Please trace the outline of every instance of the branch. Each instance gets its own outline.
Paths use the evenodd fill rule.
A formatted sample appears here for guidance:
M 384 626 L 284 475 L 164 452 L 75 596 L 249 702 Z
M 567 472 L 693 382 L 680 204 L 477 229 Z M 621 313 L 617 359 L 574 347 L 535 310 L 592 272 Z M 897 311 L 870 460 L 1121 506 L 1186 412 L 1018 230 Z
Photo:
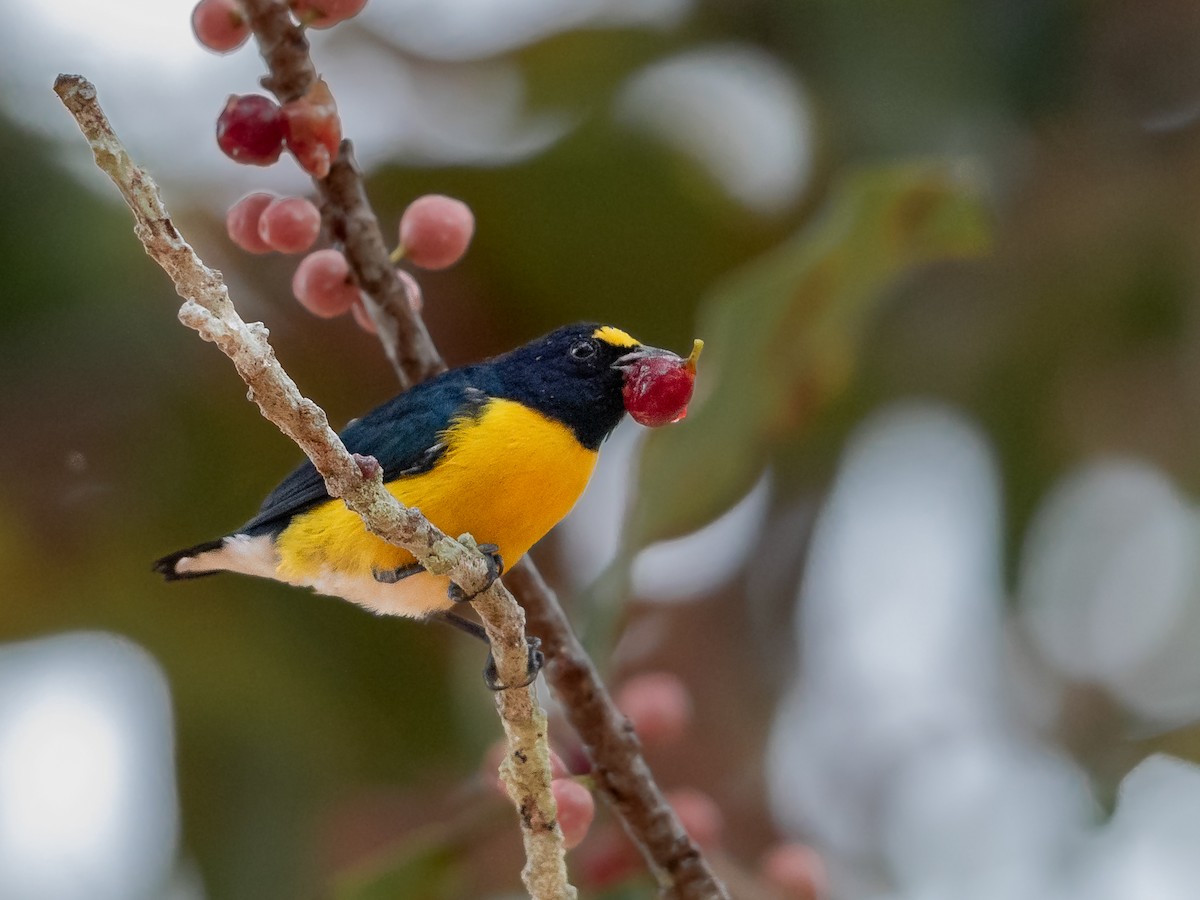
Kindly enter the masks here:
M 608 693 L 552 591 L 545 584 L 532 560 L 528 558 L 508 576 L 542 643 L 547 660 L 546 676 L 600 776 L 596 783 L 659 880 L 664 896 L 686 900 L 729 897 L 727 892 L 663 796 L 641 754 L 639 742 Z M 390 261 L 348 142 L 344 142 L 327 178 L 313 180 L 321 197 L 322 216 L 333 235 L 344 243 L 346 255 L 360 287 L 375 303 L 368 306 L 390 360 L 410 360 L 399 368 L 402 387 L 427 378 L 445 368 L 418 314 L 412 311 Z M 282 103 L 301 97 L 318 78 L 302 30 L 293 21 L 283 0 L 242 0 L 269 72 L 261 82 Z
M 623 826 L 643 854 L 667 896 L 683 898 L 715 898 L 728 896 L 707 862 L 664 797 L 642 755 L 640 742 L 628 719 L 615 707 L 588 655 L 571 628 L 560 603 L 531 561 L 526 560 L 505 576 L 510 586 L 525 605 L 530 631 L 542 637 L 547 662 L 544 671 L 570 723 L 582 739 L 593 766 L 593 779 L 622 821 Z
M 324 411 L 301 393 L 277 361 L 262 323 L 246 324 L 232 304 L 220 273 L 204 264 L 172 224 L 153 179 L 133 163 L 98 104 L 94 86 L 80 76 L 59 75 L 54 89 L 76 120 L 92 148 L 97 165 L 112 179 L 135 216 L 135 233 L 151 257 L 168 273 L 183 301 L 179 319 L 230 357 L 262 413 L 302 448 L 324 479 L 330 496 L 342 498 L 372 533 L 411 552 L 429 572 L 450 577 L 470 595 L 487 587 L 487 563 L 467 535 L 455 542 L 415 510 L 404 507 L 383 487 L 381 467 L 370 457 L 353 457 L 329 425 Z M 500 773 L 520 816 L 528 862 L 521 874 L 534 899 L 561 900 L 577 896 L 567 879 L 563 842 L 552 793 L 545 715 L 537 703 L 533 685 L 495 692 L 509 751 Z M 528 656 L 524 630 L 524 612 L 498 580 L 472 602 L 484 621 L 502 683 L 518 684 L 526 678 Z

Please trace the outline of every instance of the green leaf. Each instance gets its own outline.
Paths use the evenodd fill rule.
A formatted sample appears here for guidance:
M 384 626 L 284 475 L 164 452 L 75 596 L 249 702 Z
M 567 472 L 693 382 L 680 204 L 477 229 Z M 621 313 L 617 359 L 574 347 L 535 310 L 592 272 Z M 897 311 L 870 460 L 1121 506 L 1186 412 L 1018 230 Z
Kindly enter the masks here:
M 696 529 L 728 509 L 753 485 L 776 444 L 795 437 L 828 402 L 845 389 L 856 372 L 861 335 L 895 280 L 917 266 L 939 260 L 976 256 L 988 248 L 989 220 L 978 192 L 946 165 L 910 164 L 861 170 L 835 187 L 821 215 L 794 237 L 717 286 L 701 308 L 698 330 L 706 342 L 692 412 L 684 423 L 659 430 L 648 439 L 641 459 L 636 500 L 625 535 L 625 552 Z

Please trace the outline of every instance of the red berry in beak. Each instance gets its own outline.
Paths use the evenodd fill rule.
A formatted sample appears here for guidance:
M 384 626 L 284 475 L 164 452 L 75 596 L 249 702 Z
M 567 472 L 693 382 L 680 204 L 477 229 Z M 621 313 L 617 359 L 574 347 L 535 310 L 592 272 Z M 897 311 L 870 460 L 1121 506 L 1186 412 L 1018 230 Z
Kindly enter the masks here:
M 621 361 L 626 374 L 623 389 L 623 399 L 626 410 L 638 423 L 651 427 L 657 427 L 680 421 L 686 416 L 688 404 L 693 394 L 697 362 L 704 343 L 696 339 L 691 355 L 685 360 L 670 352 L 651 349 L 636 351 Z

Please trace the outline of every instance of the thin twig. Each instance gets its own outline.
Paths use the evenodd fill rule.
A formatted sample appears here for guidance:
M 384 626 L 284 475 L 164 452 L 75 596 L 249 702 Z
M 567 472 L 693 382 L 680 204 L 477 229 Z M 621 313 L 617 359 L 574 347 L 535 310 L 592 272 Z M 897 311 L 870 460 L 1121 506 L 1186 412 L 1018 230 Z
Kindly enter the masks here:
M 372 533 L 411 552 L 430 573 L 449 576 L 469 594 L 488 588 L 473 601 L 487 629 L 501 682 L 516 685 L 525 680 L 528 660 L 523 611 L 498 580 L 487 588 L 487 563 L 467 535 L 455 542 L 416 511 L 402 506 L 383 486 L 381 468 L 371 458 L 353 457 L 329 425 L 324 411 L 301 393 L 277 361 L 262 323 L 246 324 L 232 304 L 220 273 L 206 266 L 172 224 L 153 179 L 133 163 L 98 104 L 94 86 L 80 76 L 59 75 L 54 89 L 76 120 L 92 148 L 97 165 L 112 179 L 134 214 L 136 234 L 150 256 L 168 273 L 183 301 L 178 318 L 230 357 L 263 415 L 299 445 L 325 480 L 329 496 L 342 498 Z M 521 874 L 533 898 L 559 900 L 577 896 L 567 879 L 564 847 L 553 798 L 545 717 L 532 686 L 497 691 L 496 701 L 510 749 L 500 773 L 519 812 L 528 861 Z
M 600 776 L 597 785 L 658 878 L 664 896 L 689 900 L 728 897 L 728 893 L 678 819 L 655 782 L 626 719 L 620 714 L 556 599 L 530 558 L 525 559 L 510 579 L 542 642 L 547 659 L 546 676 Z M 313 180 L 321 197 L 322 216 L 332 234 L 344 244 L 346 254 L 360 286 L 376 306 L 368 306 L 389 359 L 408 361 L 399 367 L 401 386 L 419 381 L 445 369 L 418 313 L 412 311 L 391 265 L 348 143 L 344 142 L 327 178 Z M 242 0 L 269 72 L 261 81 L 282 103 L 301 97 L 318 78 L 303 31 L 293 21 L 283 0 Z

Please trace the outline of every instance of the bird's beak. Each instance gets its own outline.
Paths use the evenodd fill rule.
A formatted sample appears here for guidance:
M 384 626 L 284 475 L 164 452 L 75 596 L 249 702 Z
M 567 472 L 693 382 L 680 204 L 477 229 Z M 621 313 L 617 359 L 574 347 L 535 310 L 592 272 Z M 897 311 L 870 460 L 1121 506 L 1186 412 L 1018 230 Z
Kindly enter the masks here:
M 657 357 L 667 357 L 682 362 L 681 358 L 673 352 L 653 347 L 642 346 L 637 349 L 620 357 L 613 363 L 613 367 L 627 374 L 634 369 L 637 364 L 644 360 Z
M 689 357 L 685 360 L 674 352 L 653 347 L 643 346 L 619 358 L 613 363 L 613 367 L 627 374 L 640 362 L 655 357 L 666 358 L 676 361 L 694 377 L 699 357 L 704 345 L 702 340 L 696 339 Z

